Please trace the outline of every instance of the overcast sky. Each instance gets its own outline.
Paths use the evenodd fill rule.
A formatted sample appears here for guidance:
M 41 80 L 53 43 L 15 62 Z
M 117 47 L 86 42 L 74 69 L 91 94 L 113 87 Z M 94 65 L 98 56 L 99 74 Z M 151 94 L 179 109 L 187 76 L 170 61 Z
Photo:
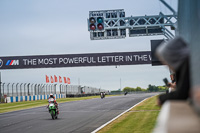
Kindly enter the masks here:
M 150 51 L 150 40 L 161 39 L 166 38 L 163 36 L 126 37 L 125 39 L 99 40 L 91 41 L 87 26 L 87 19 L 89 16 L 89 11 L 119 9 L 124 9 L 126 13 L 126 17 L 131 16 L 158 15 L 160 11 L 166 14 L 173 14 L 158 0 L 101 0 L 99 1 L 93 0 L 15 0 L 0 0 L 0 57 L 9 56 L 49 55 L 70 54 L 93 53 L 125 52 Z M 147 88 L 149 84 L 156 85 L 164 85 L 162 79 L 166 77 L 169 79 L 169 69 L 165 66 L 137 65 L 127 65 L 125 66 L 101 66 L 92 67 L 54 68 L 30 69 L 16 70 L 0 70 L 2 77 L 2 82 L 21 83 L 45 83 L 45 75 L 52 75 L 71 77 L 71 85 L 78 85 L 80 80 L 80 85 L 96 87 L 109 90 L 116 90 L 120 88 L 120 78 L 121 80 L 121 88 L 127 87 L 135 87 L 139 86 L 143 88 Z M 177 10 L 177 0 L 166 0 L 167 3 Z

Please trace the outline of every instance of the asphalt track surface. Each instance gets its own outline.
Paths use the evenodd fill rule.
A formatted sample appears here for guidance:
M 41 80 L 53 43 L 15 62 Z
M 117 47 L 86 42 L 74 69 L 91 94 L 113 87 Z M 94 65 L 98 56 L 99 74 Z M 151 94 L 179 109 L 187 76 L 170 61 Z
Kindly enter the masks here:
M 0 114 L 0 133 L 89 133 L 93 131 L 99 127 L 112 119 L 118 115 L 131 107 L 146 98 L 157 94 L 155 93 L 148 93 L 144 94 L 132 94 L 124 96 L 119 96 L 107 97 L 104 99 L 99 98 L 79 101 L 68 102 L 59 104 L 60 113 L 57 120 L 52 120 L 50 115 L 45 107 L 40 107 L 29 109 Z

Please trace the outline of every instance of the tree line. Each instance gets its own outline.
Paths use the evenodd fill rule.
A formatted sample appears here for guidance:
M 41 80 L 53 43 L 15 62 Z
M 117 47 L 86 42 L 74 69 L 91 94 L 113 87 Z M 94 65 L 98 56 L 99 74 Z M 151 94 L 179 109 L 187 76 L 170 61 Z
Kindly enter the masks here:
M 166 91 L 168 88 L 165 86 L 161 86 L 149 85 L 148 88 L 144 89 L 140 87 L 133 88 L 131 87 L 127 87 L 123 88 L 123 90 L 121 91 L 125 92 L 129 92 L 142 91 L 147 92 L 145 91 L 151 92 Z

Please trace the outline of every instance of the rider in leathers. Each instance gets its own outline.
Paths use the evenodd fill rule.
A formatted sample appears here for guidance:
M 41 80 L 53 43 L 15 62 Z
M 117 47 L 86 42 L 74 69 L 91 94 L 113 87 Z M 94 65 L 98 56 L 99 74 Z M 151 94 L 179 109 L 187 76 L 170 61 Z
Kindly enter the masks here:
M 50 94 L 50 97 L 48 99 L 49 104 L 52 100 L 55 105 L 57 110 L 57 112 L 59 115 L 58 104 L 56 101 L 55 96 L 54 98 L 53 94 Z M 49 105 L 48 104 L 48 106 L 49 106 Z

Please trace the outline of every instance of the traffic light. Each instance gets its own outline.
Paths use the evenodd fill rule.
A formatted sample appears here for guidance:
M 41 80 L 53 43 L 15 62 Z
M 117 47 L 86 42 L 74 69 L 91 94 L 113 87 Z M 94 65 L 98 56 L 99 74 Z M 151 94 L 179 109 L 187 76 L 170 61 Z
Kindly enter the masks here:
M 90 24 L 89 28 L 90 26 L 90 30 L 93 30 L 93 32 L 96 28 L 95 24 L 96 22 L 95 18 L 93 17 L 92 16 L 89 20 Z
M 104 21 L 103 17 L 90 17 L 89 20 L 89 29 L 87 30 L 92 31 L 100 31 L 104 30 Z
M 89 33 L 90 31 L 90 39 L 93 40 L 114 39 L 123 38 L 127 37 L 126 36 L 126 28 L 124 28 L 126 25 L 126 21 L 124 20 L 125 16 L 125 13 L 123 9 L 119 9 L 117 10 L 107 10 L 93 11 L 89 11 L 88 28 Z M 117 19 L 120 18 L 122 19 L 119 21 L 113 20 L 111 19 Z M 119 28 L 115 27 L 117 26 L 122 26 Z M 109 29 L 108 27 L 113 27 Z M 110 18 L 111 20 L 109 20 Z
M 97 20 L 97 26 L 98 30 L 103 30 L 104 29 L 103 22 L 103 18 L 102 17 L 98 17 Z

